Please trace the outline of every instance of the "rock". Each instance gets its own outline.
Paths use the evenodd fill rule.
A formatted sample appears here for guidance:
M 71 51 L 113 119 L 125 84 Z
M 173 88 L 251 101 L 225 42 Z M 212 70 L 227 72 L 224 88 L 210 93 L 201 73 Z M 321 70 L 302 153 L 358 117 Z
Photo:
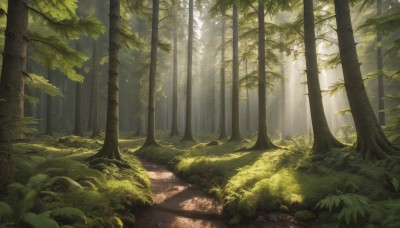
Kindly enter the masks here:
M 295 213 L 295 218 L 297 221 L 306 222 L 310 221 L 315 220 L 317 216 L 316 215 L 315 213 L 309 210 L 301 210 Z
M 285 213 L 289 213 L 289 210 L 287 206 L 283 205 L 281 205 L 279 209 L 280 212 Z
M 256 219 L 255 221 L 259 223 L 265 223 L 266 222 L 265 218 L 261 215 L 259 215 Z

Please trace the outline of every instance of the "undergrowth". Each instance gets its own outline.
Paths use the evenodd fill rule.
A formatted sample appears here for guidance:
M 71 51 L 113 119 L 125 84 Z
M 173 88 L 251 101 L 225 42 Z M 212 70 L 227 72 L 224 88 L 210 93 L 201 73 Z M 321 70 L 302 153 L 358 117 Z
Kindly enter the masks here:
M 232 224 L 236 224 L 254 218 L 260 214 L 278 211 L 285 207 L 285 212 L 295 215 L 296 219 L 307 221 L 316 219 L 325 227 L 400 227 L 400 220 L 396 216 L 400 208 L 399 192 L 400 166 L 396 160 L 389 160 L 374 163 L 364 160 L 349 147 L 342 149 L 335 149 L 323 156 L 314 157 L 309 154 L 311 143 L 309 136 L 283 139 L 277 137 L 277 142 L 283 147 L 277 150 L 244 152 L 239 149 L 252 144 L 248 142 L 240 143 L 230 143 L 220 142 L 215 146 L 209 146 L 205 143 L 198 143 L 181 151 L 175 149 L 179 147 L 179 142 L 136 152 L 135 154 L 150 160 L 168 165 L 179 175 L 189 182 L 198 185 L 224 203 L 224 213 L 229 217 Z M 335 208 L 325 207 L 330 199 L 334 199 Z M 345 131 L 342 137 L 351 137 L 349 131 Z
M 94 153 L 100 141 L 69 136 L 60 138 L 47 137 L 30 142 L 16 143 L 11 148 L 14 155 L 15 163 L 16 182 L 9 185 L 0 191 L 0 225 L 23 227 L 58 227 L 62 226 L 83 227 L 132 227 L 135 221 L 134 213 L 144 207 L 152 205 L 152 195 L 150 189 L 150 182 L 140 163 L 132 156 L 123 154 L 124 162 L 100 158 L 92 161 L 88 164 L 83 163 L 80 159 Z

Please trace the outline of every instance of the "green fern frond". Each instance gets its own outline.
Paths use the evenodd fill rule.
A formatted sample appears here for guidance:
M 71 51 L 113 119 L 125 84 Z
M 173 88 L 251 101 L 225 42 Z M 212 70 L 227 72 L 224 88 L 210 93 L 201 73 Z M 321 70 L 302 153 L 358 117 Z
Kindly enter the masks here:
M 86 224 L 86 217 L 84 213 L 80 210 L 76 208 L 70 207 L 65 207 L 63 208 L 59 208 L 54 210 L 50 213 L 50 217 L 56 221 L 60 224 L 66 224 L 70 225 L 75 224 L 75 223 Z
M 6 202 L 0 201 L 0 221 L 4 218 L 5 218 L 11 215 L 12 213 L 12 209 Z
M 42 76 L 37 75 L 32 73 L 29 73 L 29 78 L 26 80 L 25 81 L 28 87 L 32 88 L 36 88 L 48 95 L 53 96 L 63 96 L 63 95 L 59 88 L 58 88 L 52 84 L 46 79 Z
M 43 216 L 40 216 L 34 213 L 28 212 L 22 218 L 22 222 L 23 222 L 34 228 L 42 228 L 46 227 L 47 228 L 59 228 L 59 226 L 56 221 L 52 220 L 54 219 L 47 218 Z

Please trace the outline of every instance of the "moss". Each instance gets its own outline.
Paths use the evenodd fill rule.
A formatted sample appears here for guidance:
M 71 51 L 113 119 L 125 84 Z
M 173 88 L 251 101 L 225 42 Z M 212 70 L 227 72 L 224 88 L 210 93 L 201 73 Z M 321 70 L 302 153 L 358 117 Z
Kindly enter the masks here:
M 312 221 L 316 219 L 316 214 L 314 212 L 307 210 L 302 210 L 295 213 L 295 218 L 297 221 L 306 222 Z
M 288 207 L 284 205 L 282 205 L 279 207 L 279 211 L 283 213 L 289 213 L 290 212 Z

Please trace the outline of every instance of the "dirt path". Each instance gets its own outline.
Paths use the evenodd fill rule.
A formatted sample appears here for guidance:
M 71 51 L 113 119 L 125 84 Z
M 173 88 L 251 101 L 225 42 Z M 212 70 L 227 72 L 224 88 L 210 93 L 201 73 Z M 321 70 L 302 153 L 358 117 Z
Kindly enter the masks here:
M 222 215 L 222 205 L 216 202 L 211 198 L 207 196 L 197 188 L 181 180 L 164 166 L 141 160 L 144 168 L 146 169 L 151 180 L 154 204 L 154 206 L 137 215 L 136 227 L 145 228 L 184 228 L 188 227 L 193 228 L 222 227 L 226 227 Z

